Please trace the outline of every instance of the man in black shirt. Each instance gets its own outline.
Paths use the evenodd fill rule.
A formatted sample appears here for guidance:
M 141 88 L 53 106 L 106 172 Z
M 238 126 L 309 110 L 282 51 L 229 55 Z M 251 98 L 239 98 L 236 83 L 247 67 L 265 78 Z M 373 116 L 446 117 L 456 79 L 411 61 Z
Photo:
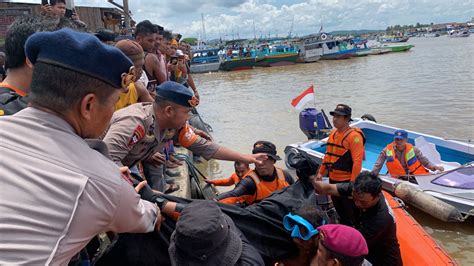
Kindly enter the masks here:
M 381 191 L 382 187 L 382 181 L 375 175 L 367 171 L 362 171 L 353 183 L 349 183 L 328 184 L 321 181 L 313 180 L 313 185 L 318 194 L 347 197 L 353 199 L 355 204 L 359 210 L 359 215 L 356 214 L 356 223 L 355 228 L 361 232 L 365 239 L 368 245 L 369 253 L 366 259 L 374 265 L 402 265 L 402 263 L 399 245 L 396 235 L 396 226 L 395 219 L 391 210 L 387 204 Z

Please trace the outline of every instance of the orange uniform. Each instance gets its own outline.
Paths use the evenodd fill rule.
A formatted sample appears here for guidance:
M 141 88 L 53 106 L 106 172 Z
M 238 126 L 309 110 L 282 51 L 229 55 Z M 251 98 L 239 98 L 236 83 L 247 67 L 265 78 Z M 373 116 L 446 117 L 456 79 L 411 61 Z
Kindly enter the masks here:
M 354 182 L 356 178 L 362 170 L 362 164 L 365 154 L 364 147 L 365 141 L 365 137 L 361 129 L 355 128 L 350 128 L 350 127 L 343 132 L 336 130 L 332 131 L 328 139 L 327 150 L 323 160 L 323 164 L 320 168 L 319 173 L 323 175 L 328 171 L 330 180 L 339 182 L 350 181 Z
M 216 186 L 229 186 L 237 184 L 245 177 L 249 175 L 252 170 L 250 169 L 240 178 L 235 172 L 229 177 L 224 179 L 208 180 L 207 182 Z

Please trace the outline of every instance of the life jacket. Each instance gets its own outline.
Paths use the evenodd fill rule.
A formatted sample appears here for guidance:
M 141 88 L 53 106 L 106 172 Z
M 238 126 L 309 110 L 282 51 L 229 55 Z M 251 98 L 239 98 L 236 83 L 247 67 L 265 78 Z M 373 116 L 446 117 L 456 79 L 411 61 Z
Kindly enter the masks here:
M 254 196 L 246 198 L 246 203 L 249 205 L 260 201 L 269 196 L 275 191 L 279 190 L 290 185 L 285 181 L 285 177 L 282 169 L 275 167 L 277 176 L 273 181 L 265 181 L 259 178 L 255 171 L 251 171 L 248 176 L 250 176 L 254 182 L 256 186 L 256 191 Z
M 391 143 L 386 146 L 386 165 L 391 176 L 397 176 L 409 174 L 420 175 L 428 174 L 429 173 L 418 160 L 415 154 L 414 148 L 412 144 L 407 143 L 405 149 L 403 156 L 407 164 L 409 173 L 406 172 L 398 158 L 396 157 L 394 147 L 394 143 Z
M 7 115 L 12 115 L 27 107 L 28 103 L 25 99 L 26 93 L 6 83 L 0 83 L 0 116 Z
M 363 144 L 365 145 L 366 141 L 365 135 L 361 129 L 357 128 L 351 128 L 345 131 L 343 137 L 340 142 L 335 141 L 335 137 L 336 130 L 331 133 L 328 139 L 327 144 L 327 149 L 323 163 L 327 168 L 330 172 L 334 170 L 338 170 L 343 171 L 350 173 L 352 171 L 353 163 L 350 151 L 348 147 L 348 144 L 344 142 L 347 137 L 354 132 L 360 134 L 362 137 Z

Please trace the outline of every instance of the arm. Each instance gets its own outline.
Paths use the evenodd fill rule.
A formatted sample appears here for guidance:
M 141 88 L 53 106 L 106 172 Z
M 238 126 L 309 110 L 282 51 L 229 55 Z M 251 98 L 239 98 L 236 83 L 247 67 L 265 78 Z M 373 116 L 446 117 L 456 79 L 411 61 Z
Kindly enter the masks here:
M 154 102 L 154 100 L 151 96 L 148 91 L 145 87 L 142 82 L 135 82 L 135 86 L 137 91 L 138 97 L 138 102 Z
M 156 223 L 160 221 L 161 217 L 159 209 L 155 204 L 141 199 L 139 195 L 129 183 L 120 177 L 121 181 L 120 194 L 119 203 L 111 222 L 108 227 L 109 230 L 121 233 L 125 232 L 138 233 L 144 233 L 153 231 Z
M 198 91 L 193 79 L 190 73 L 188 73 L 188 78 L 187 82 L 190 87 L 191 87 L 195 95 L 198 99 L 200 99 Z
M 339 192 L 336 185 L 334 184 L 329 184 L 322 181 L 318 181 L 314 179 L 311 180 L 317 194 L 323 195 L 340 196 Z
M 117 120 L 112 122 L 103 140 L 106 144 L 109 150 L 111 158 L 114 162 L 120 166 L 123 166 L 122 161 L 129 153 L 133 149 L 134 145 L 142 139 L 145 135 L 144 124 L 138 117 L 128 116 Z
M 255 194 L 256 190 L 256 186 L 252 179 L 250 177 L 246 177 L 239 183 L 238 183 L 234 189 L 230 191 L 222 193 L 223 194 L 218 195 L 216 199 L 221 202 L 229 204 L 233 204 L 245 202 L 245 196 L 251 196 Z
M 372 172 L 373 173 L 376 175 L 378 175 L 384 164 L 386 159 L 386 148 L 385 148 L 380 152 L 379 156 L 376 161 L 373 167 Z
M 212 184 L 216 186 L 228 186 L 233 185 L 235 184 L 235 180 L 234 175 L 237 175 L 234 173 L 229 177 L 224 179 L 206 180 L 205 181 L 210 184 Z
M 363 139 L 362 137 L 359 133 L 355 132 L 351 133 L 351 134 L 350 138 L 348 138 L 351 155 L 353 161 L 353 165 L 351 175 L 351 181 L 354 182 L 356 178 L 360 173 L 362 169 L 362 163 L 364 156 L 364 148 Z
M 159 84 L 160 84 L 166 81 L 166 77 L 164 76 L 160 70 L 161 65 L 156 55 L 149 53 L 148 53 L 145 59 L 145 68 L 148 73 L 157 80 Z
M 435 170 L 444 171 L 444 167 L 435 165 L 429 161 L 429 159 L 424 156 L 420 150 L 416 147 L 414 147 L 414 149 L 415 155 L 422 165 L 426 168 L 432 171 L 437 171 Z

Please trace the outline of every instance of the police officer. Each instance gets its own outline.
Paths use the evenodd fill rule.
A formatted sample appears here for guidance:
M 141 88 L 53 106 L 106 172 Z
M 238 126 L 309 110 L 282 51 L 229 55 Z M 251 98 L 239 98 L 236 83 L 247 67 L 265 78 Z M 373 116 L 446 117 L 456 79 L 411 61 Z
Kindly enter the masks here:
M 171 139 L 206 159 L 214 159 L 245 162 L 246 163 L 259 163 L 266 158 L 266 154 L 242 154 L 214 143 L 196 134 L 194 129 L 187 124 L 189 111 L 197 104 L 197 100 L 190 89 L 176 82 L 168 81 L 157 86 L 157 95 L 154 103 L 139 103 L 131 105 L 114 113 L 108 131 L 103 139 L 109 149 L 112 159 L 119 165 L 132 167 L 140 161 L 144 162 L 145 173 L 153 188 L 164 192 L 164 180 L 162 176 L 162 169 L 158 167 L 164 162 L 161 153 L 166 142 Z M 153 176 L 160 176 L 159 180 L 153 178 Z
M 336 129 L 331 132 L 327 142 L 327 149 L 322 164 L 316 177 L 316 180 L 321 180 L 322 176 L 329 176 L 330 183 L 354 182 L 362 168 L 362 163 L 364 156 L 365 137 L 362 131 L 358 128 L 354 128 L 350 127 L 352 110 L 348 105 L 342 104 L 338 104 L 334 111 L 329 112 L 333 117 L 333 124 Z M 335 208 L 340 218 L 340 222 L 347 225 L 354 225 L 354 214 L 357 210 L 353 202 L 349 199 L 333 196 L 332 199 Z
M 132 62 L 116 48 L 104 45 L 92 35 L 65 29 L 59 31 L 36 33 L 29 38 L 25 48 L 27 57 L 34 66 L 32 82 L 30 89 L 30 106 L 11 116 L 0 117 L 0 155 L 2 153 L 0 182 L 2 186 L 0 196 L 0 264 L 20 264 L 37 265 L 41 264 L 64 265 L 96 235 L 104 231 L 127 232 L 151 232 L 158 223 L 160 211 L 153 203 L 142 201 L 130 183 L 122 177 L 117 165 L 108 159 L 106 145 L 98 140 L 86 142 L 86 138 L 97 138 L 106 128 L 114 110 L 114 105 L 132 70 Z

